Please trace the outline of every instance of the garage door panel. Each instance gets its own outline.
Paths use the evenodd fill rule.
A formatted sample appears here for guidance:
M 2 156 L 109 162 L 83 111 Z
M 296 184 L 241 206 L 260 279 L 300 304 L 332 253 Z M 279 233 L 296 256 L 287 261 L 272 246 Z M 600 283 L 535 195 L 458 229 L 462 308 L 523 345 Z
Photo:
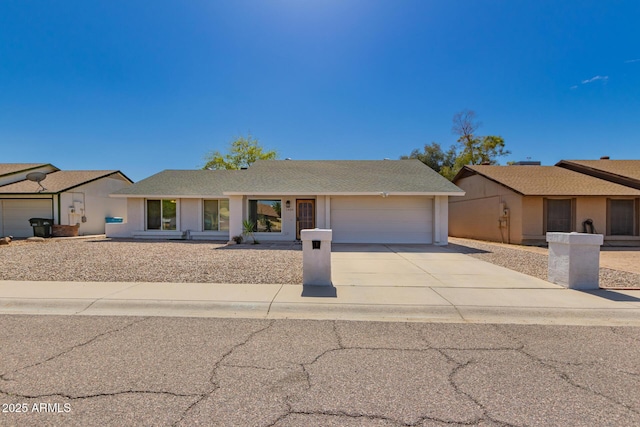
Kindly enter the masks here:
M 28 219 L 33 218 L 52 218 L 52 201 L 48 199 L 35 200 L 31 199 L 20 200 L 19 198 L 12 200 L 1 200 L 1 206 L 2 212 L 0 216 L 1 220 L 0 232 L 4 235 L 10 235 L 23 238 L 33 236 L 33 230 Z
M 426 197 L 390 197 L 386 198 L 376 197 L 341 197 L 331 199 L 331 226 L 333 230 L 333 240 L 338 243 L 432 243 L 433 205 L 433 199 Z

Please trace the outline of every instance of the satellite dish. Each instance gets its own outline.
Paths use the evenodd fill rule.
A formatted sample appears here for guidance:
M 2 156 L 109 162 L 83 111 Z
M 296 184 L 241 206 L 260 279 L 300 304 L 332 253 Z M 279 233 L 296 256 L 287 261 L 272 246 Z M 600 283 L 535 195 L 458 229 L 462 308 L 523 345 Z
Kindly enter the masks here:
M 42 188 L 37 192 L 40 192 L 46 190 L 46 188 L 42 186 L 41 181 L 42 181 L 46 178 L 46 174 L 42 172 L 31 172 L 26 175 L 26 178 L 31 181 L 38 183 L 38 185 Z

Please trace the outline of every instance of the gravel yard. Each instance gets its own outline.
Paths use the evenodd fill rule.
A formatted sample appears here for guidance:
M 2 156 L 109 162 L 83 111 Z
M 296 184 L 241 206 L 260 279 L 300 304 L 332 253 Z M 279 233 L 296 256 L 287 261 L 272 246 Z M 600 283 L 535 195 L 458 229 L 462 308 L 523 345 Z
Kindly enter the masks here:
M 149 241 L 97 238 L 72 240 L 48 240 L 44 242 L 15 241 L 6 246 L 0 246 L 0 280 L 148 282 L 239 283 L 274 284 L 302 284 L 302 253 L 300 244 L 287 243 L 227 246 L 223 243 L 187 241 Z M 547 276 L 547 255 L 511 245 L 507 246 L 466 239 L 450 238 L 449 248 L 476 258 L 545 280 Z M 640 288 L 640 274 L 605 268 L 600 268 L 600 287 Z
M 508 246 L 473 240 L 449 237 L 449 248 L 479 259 L 532 276 L 547 280 L 548 268 L 548 256 L 542 253 L 538 253 L 513 245 Z M 607 288 L 640 288 L 640 274 L 605 268 L 600 268 L 600 287 Z
M 184 241 L 134 241 L 101 238 L 86 240 L 48 240 L 44 242 L 16 241 L 7 246 L 0 246 L 0 280 L 67 281 L 154 282 L 237 283 L 281 284 L 302 284 L 302 253 L 300 245 L 288 244 L 235 245 L 227 246 L 223 243 Z

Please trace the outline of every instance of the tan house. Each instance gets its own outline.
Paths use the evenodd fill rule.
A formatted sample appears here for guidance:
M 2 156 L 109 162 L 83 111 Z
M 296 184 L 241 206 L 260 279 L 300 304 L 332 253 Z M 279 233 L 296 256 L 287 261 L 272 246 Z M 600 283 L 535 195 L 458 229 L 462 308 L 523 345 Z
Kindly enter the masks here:
M 505 166 L 477 165 L 465 166 L 452 181 L 465 192 L 465 196 L 449 199 L 449 231 L 451 236 L 518 244 L 544 245 L 547 231 L 603 233 L 606 245 L 640 245 L 639 207 L 640 197 L 640 161 L 601 161 L 561 161 L 556 166 L 522 165 Z

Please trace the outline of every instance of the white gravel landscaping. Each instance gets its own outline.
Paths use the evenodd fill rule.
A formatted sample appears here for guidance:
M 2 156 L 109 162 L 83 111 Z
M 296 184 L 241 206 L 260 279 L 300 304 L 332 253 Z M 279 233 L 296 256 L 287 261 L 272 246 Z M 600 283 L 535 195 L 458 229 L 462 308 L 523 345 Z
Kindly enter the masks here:
M 302 284 L 302 253 L 300 245 L 290 244 L 233 245 L 228 246 L 224 243 L 185 241 L 148 241 L 99 238 L 84 240 L 47 240 L 43 242 L 14 241 L 9 245 L 0 247 L 0 280 L 66 281 L 155 282 L 232 283 L 282 284 Z

